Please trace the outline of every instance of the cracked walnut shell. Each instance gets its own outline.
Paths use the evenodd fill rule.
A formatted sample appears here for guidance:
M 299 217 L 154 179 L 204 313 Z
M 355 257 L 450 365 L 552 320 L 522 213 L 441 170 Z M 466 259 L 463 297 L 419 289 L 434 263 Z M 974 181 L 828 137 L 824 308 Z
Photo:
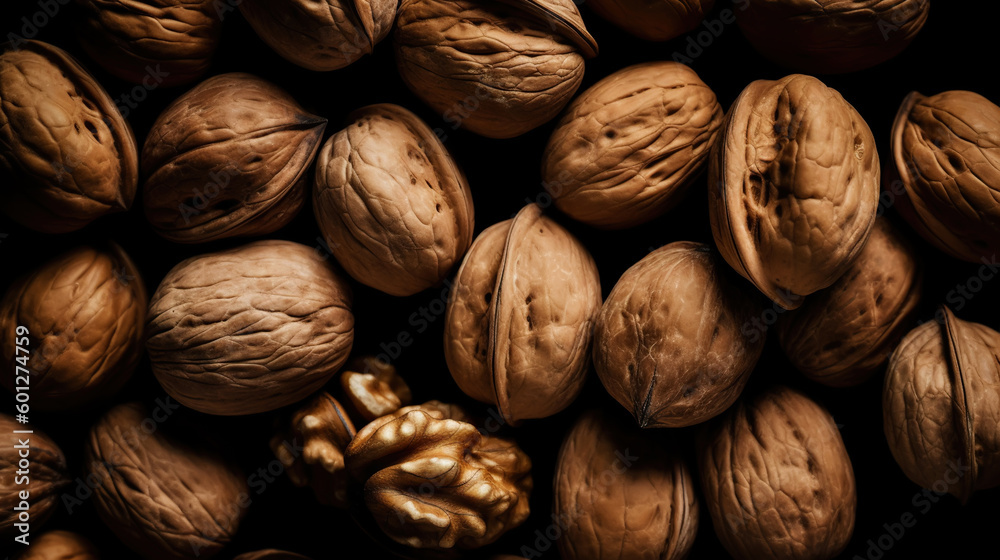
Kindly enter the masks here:
M 348 408 L 356 418 L 366 423 L 396 411 L 403 406 L 409 405 L 412 399 L 412 393 L 406 382 L 396 371 L 395 367 L 374 357 L 364 356 L 351 361 L 340 374 L 341 391 Z
M 65 455 L 56 443 L 41 431 L 18 421 L 13 417 L 0 412 L 0 513 L 0 538 L 11 539 L 16 535 L 27 534 L 30 529 L 37 529 L 53 515 L 60 504 L 60 491 L 70 483 Z M 29 475 L 18 474 L 18 470 L 24 470 L 24 465 L 19 463 L 26 460 L 20 453 L 24 451 L 23 445 L 27 445 L 29 460 Z M 26 522 L 19 518 L 19 513 L 24 511 L 24 501 L 28 502 L 28 523 L 20 527 L 16 526 Z M 15 434 L 14 430 L 33 430 L 32 434 Z M 22 496 L 23 491 L 28 493 L 26 501 Z M 15 512 L 15 506 L 21 509 Z

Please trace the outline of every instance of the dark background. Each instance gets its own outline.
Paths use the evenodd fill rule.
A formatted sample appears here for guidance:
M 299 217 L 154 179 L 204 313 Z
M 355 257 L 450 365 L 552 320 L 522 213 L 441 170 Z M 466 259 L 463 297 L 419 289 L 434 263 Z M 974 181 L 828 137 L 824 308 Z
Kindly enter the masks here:
M 393 102 L 413 110 L 432 127 L 446 129 L 446 146 L 466 171 L 475 199 L 477 232 L 508 217 L 543 192 L 539 171 L 541 153 L 553 128 L 552 122 L 514 140 L 490 140 L 456 129 L 412 95 L 396 74 L 390 39 L 377 46 L 375 54 L 334 73 L 314 73 L 285 62 L 260 41 L 237 11 L 226 16 L 223 39 L 210 73 L 248 70 L 288 89 L 310 112 L 328 118 L 327 137 L 341 127 L 348 112 L 370 103 Z M 788 365 L 772 336 L 747 389 L 754 392 L 778 382 L 799 388 L 833 412 L 851 457 L 857 479 L 858 507 L 854 536 L 842 557 L 866 556 L 869 539 L 876 539 L 909 511 L 918 521 L 883 557 L 906 558 L 948 554 L 957 557 L 995 557 L 997 530 L 1000 525 L 1000 488 L 979 492 L 963 507 L 952 496 L 944 496 L 925 513 L 911 502 L 921 489 L 907 480 L 890 455 L 881 428 L 881 374 L 855 389 L 830 389 L 805 380 Z M 885 170 L 891 122 L 903 97 L 912 90 L 929 95 L 951 89 L 968 89 L 1000 101 L 995 75 L 996 18 L 973 8 L 987 2 L 934 2 L 927 25 L 903 55 L 868 71 L 822 78 L 857 108 L 873 130 Z M 308 489 L 294 488 L 283 474 L 256 494 L 236 539 L 220 557 L 262 548 L 284 548 L 320 559 L 361 554 L 374 559 L 386 555 L 363 538 L 345 514 L 319 506 Z M 421 333 L 407 319 L 441 295 L 438 288 L 407 298 L 390 297 L 355 283 L 356 353 L 375 354 L 404 331 L 415 340 L 393 361 L 414 390 L 416 403 L 431 399 L 459 402 L 481 413 L 487 408 L 461 395 L 448 373 L 442 351 L 442 319 Z M 130 212 L 99 220 L 76 234 L 44 236 L 0 219 L 0 284 L 4 289 L 14 277 L 75 244 L 113 239 L 123 246 L 139 265 L 150 293 L 170 268 L 185 257 L 245 243 L 240 239 L 194 246 L 175 245 L 156 236 L 143 219 L 141 197 Z M 605 296 L 623 271 L 652 249 L 677 240 L 711 241 L 705 194 L 705 178 L 696 183 L 681 206 L 654 222 L 623 232 L 603 232 L 573 222 L 551 209 L 556 217 L 590 249 L 599 266 Z M 535 484 L 530 522 L 504 536 L 490 551 L 517 553 L 523 545 L 534 548 L 535 532 L 549 526 L 553 464 L 563 435 L 582 410 L 596 406 L 623 413 L 591 372 L 583 395 L 563 413 L 502 432 L 517 439 L 533 460 Z M 775 79 L 790 73 L 763 60 L 750 46 L 732 23 L 691 64 L 727 108 L 745 85 L 756 79 Z M 222 419 L 185 410 L 174 415 L 163 427 L 174 431 L 196 430 L 213 439 L 250 474 L 274 460 L 267 445 L 277 413 Z M 583 4 L 583 15 L 602 52 L 588 63 L 581 91 L 617 69 L 639 62 L 668 59 L 702 29 L 663 44 L 640 42 L 600 19 Z M 920 318 L 927 321 L 952 288 L 975 274 L 979 266 L 949 259 L 920 240 L 891 207 L 886 214 L 916 242 L 925 259 L 927 274 Z M 85 434 L 101 410 L 78 414 L 33 413 L 32 421 L 61 445 L 75 475 L 79 475 Z M 64 6 L 36 36 L 69 51 L 85 64 L 114 99 L 134 87 L 109 75 L 83 53 L 72 31 L 75 6 Z M 107 559 L 133 556 L 102 523 L 88 500 L 70 515 L 63 507 L 43 528 L 75 530 L 91 538 Z M 154 119 L 168 103 L 191 86 L 156 89 L 128 115 L 140 147 Z M 956 314 L 1000 330 L 1000 290 L 993 280 Z M 149 403 L 162 394 L 145 359 L 118 401 L 137 399 Z M 309 207 L 291 224 L 272 236 L 316 246 L 320 235 Z M 725 557 L 704 507 L 692 558 Z M 0 10 L 0 32 L 21 32 L 21 18 L 39 11 L 36 2 L 4 2 Z M 672 448 L 692 458 L 694 428 L 652 434 Z M 709 19 L 716 20 L 729 3 L 721 0 Z M 558 558 L 553 547 L 542 557 Z M 2 409 L 12 410 L 13 398 Z

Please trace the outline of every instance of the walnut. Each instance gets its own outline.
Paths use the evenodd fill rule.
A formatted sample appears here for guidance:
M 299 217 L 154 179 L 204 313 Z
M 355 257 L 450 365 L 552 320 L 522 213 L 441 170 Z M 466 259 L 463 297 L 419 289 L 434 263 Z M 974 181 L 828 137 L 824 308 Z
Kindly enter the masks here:
M 405 381 L 396 371 L 395 367 L 374 357 L 364 356 L 351 361 L 340 374 L 341 390 L 349 410 L 358 418 L 365 423 L 394 412 L 403 406 L 409 405 L 412 399 L 410 388 Z
M 723 118 L 723 112 L 714 94 L 688 66 L 674 62 L 651 62 L 625 68 L 601 80 L 574 100 L 552 134 L 542 159 L 542 173 L 545 185 L 559 209 L 573 218 L 594 226 L 609 228 L 631 227 L 658 217 L 676 205 L 692 183 L 703 171 Z
M 858 0 L 847 2 L 836 0 L 740 0 L 743 6 L 735 10 L 737 22 L 747 39 L 759 52 L 772 61 L 795 70 L 811 73 L 840 73 L 853 72 L 874 66 L 894 57 L 904 50 L 925 24 L 931 0 Z
M 318 158 L 313 200 L 317 221 L 331 252 L 350 275 L 360 282 L 390 294 L 400 296 L 411 295 L 440 283 L 467 250 L 473 238 L 474 218 L 471 192 L 465 177 L 434 132 L 411 112 L 397 105 L 381 104 L 365 107 L 351 114 L 348 126 L 327 140 Z
M 905 194 L 898 199 L 900 213 L 928 242 L 956 258 L 978 263 L 1000 252 L 1000 107 L 976 93 L 965 91 L 947 91 L 928 98 L 914 91 L 905 99 L 895 119 L 892 136 L 892 154 Z
M 236 236 L 255 236 L 273 232 L 289 223 L 303 206 L 307 196 L 309 168 L 319 148 L 327 120 L 309 114 L 286 92 L 272 83 L 246 73 L 228 73 L 212 77 L 176 99 L 153 124 L 142 151 L 143 172 L 147 178 L 143 188 L 146 215 L 156 232 L 173 242 L 196 243 Z
M 238 556 L 233 560 L 310 560 L 308 557 L 290 552 L 272 549 L 258 551 L 245 553 Z
M 829 386 L 840 387 L 860 384 L 885 365 L 893 349 L 912 324 L 920 298 L 923 270 L 916 251 L 891 225 L 886 218 L 878 218 L 869 239 L 858 258 L 832 286 L 812 296 L 798 309 L 788 314 L 778 325 L 779 343 L 792 364 L 809 378 Z
M 824 560 L 836 557 L 848 545 L 854 528 L 856 505 L 855 481 L 851 462 L 833 419 L 825 409 L 797 391 L 779 385 L 750 400 L 742 400 L 698 436 L 698 456 L 704 500 L 711 515 L 715 532 L 728 552 L 738 560 L 767 558 Z
M 948 308 L 941 306 L 939 314 L 940 320 L 923 323 L 908 333 L 891 356 L 883 387 L 883 417 L 885 434 L 894 458 L 908 478 L 919 485 L 940 492 L 948 491 L 965 503 L 976 490 L 1000 486 L 1000 342 L 1000 333 L 982 325 L 957 319 Z
M 815 78 L 802 75 L 792 75 L 776 81 L 757 80 L 745 88 L 726 115 L 721 139 L 712 147 L 709 170 L 709 208 L 714 239 L 726 261 L 767 296 L 786 309 L 797 308 L 807 295 L 830 286 L 845 272 L 863 248 L 875 220 L 879 194 L 879 159 L 872 134 L 864 120 L 840 94 Z
M 0 535 L 7 543 L 16 536 L 29 533 L 31 529 L 37 530 L 52 516 L 59 504 L 59 492 L 70 483 L 65 456 L 55 442 L 39 430 L 17 421 L 12 417 L 0 412 Z M 29 473 L 27 479 L 16 471 L 24 469 L 23 461 L 27 461 Z M 34 430 L 29 434 L 16 434 L 15 430 Z M 27 460 L 20 455 L 27 448 Z
M 168 393 L 184 405 L 209 414 L 239 415 L 263 412 L 296 402 L 319 389 L 344 364 L 352 346 L 354 319 L 351 310 L 351 291 L 344 279 L 310 247 L 287 241 L 265 240 L 184 260 L 167 274 L 151 299 L 147 322 L 147 346 L 154 374 Z
M 47 410 L 66 410 L 88 406 L 117 392 L 131 376 L 142 355 L 147 293 L 138 269 L 120 246 L 111 243 L 102 247 L 82 247 L 61 255 L 16 281 L 0 301 L 0 354 L 6 363 L 13 363 L 18 356 L 17 346 L 27 347 L 31 351 L 29 363 L 32 406 Z M 15 377 L 0 376 L 0 383 L 11 392 L 15 391 Z M 18 336 L 18 327 L 26 327 L 27 333 L 24 337 Z
M 647 41 L 666 41 L 680 36 L 695 29 L 704 19 L 714 6 L 716 0 L 665 0 L 652 2 L 648 0 L 590 0 L 586 5 L 601 17 L 634 36 Z
M 697 533 L 699 508 L 695 494 L 693 478 L 684 461 L 658 444 L 599 411 L 592 411 L 580 417 L 564 440 L 559 454 L 554 483 L 554 521 L 565 524 L 565 531 L 557 541 L 563 560 L 679 560 L 687 557 Z
M 398 12 L 394 42 L 400 75 L 409 88 L 449 122 L 489 138 L 511 138 L 538 127 L 557 115 L 577 90 L 583 78 L 584 58 L 596 55 L 598 45 L 587 31 L 576 5 L 570 0 L 513 0 L 506 2 L 475 0 L 402 0 Z
M 563 409 L 573 401 L 582 388 L 589 359 L 593 324 L 601 304 L 600 281 L 595 263 L 585 247 L 567 231 L 542 213 L 538 204 L 529 204 L 514 217 L 489 227 L 477 237 L 459 269 L 447 307 L 445 329 L 445 354 L 450 373 L 464 393 L 480 401 L 496 405 L 505 422 L 515 424 L 526 419 L 547 417 Z
M 77 534 L 65 531 L 49 531 L 36 538 L 31 539 L 31 543 L 16 560 L 99 560 L 100 556 L 97 551 L 87 539 Z
M 158 79 L 152 83 L 157 86 L 170 86 L 188 83 L 196 79 L 207 71 L 220 39 L 224 3 L 217 0 L 75 0 L 83 16 L 75 20 L 83 49 L 110 73 L 124 80 L 149 86 L 151 77 Z
M 131 129 L 108 94 L 91 75 L 63 50 L 39 41 L 27 41 L 18 49 L 5 50 L 0 56 L 0 173 L 5 177 L 0 192 L 0 208 L 14 220 L 29 228 L 48 233 L 62 233 L 77 230 L 105 215 L 128 210 L 135 196 L 138 177 L 138 163 L 136 143 Z
M 464 411 L 457 406 L 431 401 L 422 405 L 406 407 L 372 422 L 360 430 L 345 452 L 346 467 L 357 480 L 363 482 L 365 502 L 379 528 L 395 542 L 415 548 L 444 550 L 477 548 L 495 541 L 500 535 L 524 522 L 529 514 L 529 495 L 531 490 L 530 461 L 514 442 L 500 437 L 481 435 Z
M 306 0 L 242 0 L 239 9 L 261 39 L 285 59 L 310 70 L 327 71 L 343 68 L 372 51 L 375 45 L 388 35 L 395 17 L 396 0 L 369 0 L 362 2 L 335 0 L 312 1 Z
M 724 411 L 738 398 L 763 350 L 765 336 L 746 336 L 745 327 L 763 311 L 756 294 L 746 294 L 742 284 L 706 245 L 690 242 L 675 242 L 655 250 L 626 271 L 612 290 L 598 316 L 594 331 L 594 366 L 607 391 L 631 413 L 640 427 L 679 427 L 700 423 Z

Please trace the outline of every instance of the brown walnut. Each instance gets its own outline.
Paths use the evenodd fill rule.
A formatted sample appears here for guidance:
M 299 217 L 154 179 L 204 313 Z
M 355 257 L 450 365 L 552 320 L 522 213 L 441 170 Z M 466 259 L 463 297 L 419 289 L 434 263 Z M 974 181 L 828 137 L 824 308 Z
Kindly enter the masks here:
M 0 56 L 0 173 L 4 177 L 0 192 L 0 208 L 14 220 L 32 229 L 48 233 L 62 233 L 77 230 L 105 215 L 129 210 L 136 192 L 138 177 L 138 160 L 136 142 L 131 129 L 108 94 L 91 75 L 64 51 L 46 43 L 28 40 L 18 49 L 4 51 Z
M 675 62 L 651 62 L 625 68 L 601 80 L 574 100 L 552 134 L 542 159 L 543 182 L 558 208 L 573 218 L 594 226 L 609 228 L 631 227 L 659 217 L 677 204 L 695 178 L 702 173 L 722 122 L 723 112 L 714 94 L 688 66 Z
M 553 520 L 566 526 L 558 542 L 562 560 L 679 560 L 685 558 L 693 545 L 698 527 L 698 505 L 692 476 L 683 460 L 635 430 L 633 426 L 624 426 L 600 411 L 592 411 L 580 417 L 564 440 L 560 451 L 555 474 Z
M 851 461 L 833 419 L 825 409 L 797 391 L 779 385 L 749 400 L 742 400 L 700 434 L 698 442 L 699 466 L 704 499 L 711 516 L 715 532 L 728 552 L 737 560 L 827 560 L 836 557 L 850 541 L 854 526 L 856 509 L 856 489 Z
M 348 409 L 361 422 L 366 423 L 396 411 L 403 406 L 408 406 L 413 398 L 410 389 L 405 381 L 397 372 L 395 367 L 374 357 L 364 356 L 351 361 L 340 374 L 341 393 L 344 397 Z
M 308 114 L 288 93 L 272 83 L 247 73 L 227 73 L 209 78 L 175 100 L 153 124 L 142 150 L 142 169 L 146 179 L 143 189 L 146 215 L 156 232 L 173 242 L 196 243 L 237 236 L 255 236 L 273 232 L 289 223 L 304 205 L 308 191 L 307 181 L 311 164 L 320 146 L 326 119 Z
M 17 556 L 17 560 L 99 560 L 100 556 L 95 548 L 87 539 L 80 535 L 65 531 L 49 531 L 36 538 L 32 538 L 31 543 L 21 555 Z
M 29 425 L 19 423 L 12 417 L 0 412 L 0 536 L 7 542 L 17 535 L 23 535 L 25 527 L 15 527 L 20 523 L 19 514 L 14 508 L 20 506 L 22 499 L 19 494 L 27 490 L 29 514 L 28 530 L 38 530 L 52 515 L 60 503 L 60 491 L 70 484 L 65 456 L 56 443 L 39 430 Z M 22 445 L 27 440 L 30 471 L 26 485 L 21 475 L 15 472 L 22 469 L 20 452 L 24 449 L 15 446 Z M 30 434 L 15 434 L 14 430 L 35 430 Z
M 445 335 L 445 355 L 450 372 L 462 391 L 479 401 L 496 405 L 505 421 L 514 424 L 526 419 L 547 417 L 565 408 L 574 400 L 582 387 L 589 360 L 593 324 L 601 305 L 600 281 L 595 263 L 585 247 L 565 229 L 543 214 L 538 204 L 529 204 L 514 217 L 489 227 L 477 237 L 459 269 L 446 312 Z
M 461 258 L 472 242 L 474 223 L 472 195 L 465 177 L 434 132 L 413 113 L 397 105 L 379 103 L 351 113 L 348 126 L 330 138 L 319 153 L 313 198 L 316 217 L 330 250 L 347 272 L 358 281 L 392 295 L 403 296 L 411 295 L 440 283 Z
M 590 0 L 586 5 L 601 17 L 627 32 L 641 39 L 652 41 L 667 41 L 694 30 L 704 19 L 714 6 L 716 0 Z
M 977 263 L 1000 252 L 1000 107 L 976 93 L 965 91 L 947 91 L 928 98 L 915 92 L 907 96 L 897 114 L 892 133 L 892 150 L 896 168 L 905 194 L 898 199 L 900 212 L 913 228 L 932 244 L 953 257 Z
M 571 0 L 402 0 L 399 8 L 394 39 L 396 58 L 402 79 L 415 94 L 456 127 L 460 125 L 477 134 L 493 138 L 510 138 L 534 129 L 556 116 L 575 93 L 583 78 L 584 58 L 596 55 L 598 46 L 587 30 L 576 6 Z
M 937 320 L 924 323 L 908 333 L 891 356 L 883 387 L 883 417 L 885 434 L 894 457 L 907 477 L 915 483 L 938 492 L 948 491 L 964 502 L 977 490 L 1000 486 L 1000 333 L 980 324 L 957 319 L 947 307 L 942 307 Z
M 244 553 L 234 558 L 234 560 L 312 560 L 305 556 L 294 553 L 273 549 L 268 549 L 252 552 Z
M 197 256 L 181 262 L 167 274 L 151 299 L 147 322 L 147 346 L 154 374 L 166 391 L 183 404 L 209 414 L 240 415 L 268 411 L 299 401 L 320 388 L 344 364 L 352 346 L 354 321 L 349 284 L 310 247 L 288 241 L 264 240 L 223 251 Z
M 31 399 L 33 406 L 46 410 L 81 408 L 106 398 L 118 391 L 130 378 L 142 355 L 147 293 L 138 269 L 120 246 L 111 243 L 104 247 L 82 247 L 59 256 L 15 282 L 0 301 L 0 354 L 6 363 L 12 363 L 20 354 L 17 345 L 30 349 Z M 12 375 L 0 377 L 0 383 L 8 390 L 14 393 L 15 379 Z M 19 326 L 27 328 L 28 334 L 22 337 L 16 333 Z
M 598 315 L 594 331 L 594 365 L 600 379 L 610 394 L 631 413 L 640 427 L 679 427 L 700 423 L 724 411 L 739 397 L 764 347 L 765 336 L 755 331 L 748 337 L 747 326 L 763 312 L 758 295 L 749 290 L 705 245 L 691 242 L 676 242 L 655 250 L 625 272 L 612 290 Z
M 875 220 L 879 195 L 879 159 L 871 130 L 859 114 L 839 93 L 811 76 L 791 75 L 777 81 L 757 80 L 745 88 L 726 115 L 721 139 L 712 147 L 709 170 L 709 205 L 713 237 L 726 261 L 764 294 L 786 309 L 798 308 L 805 296 L 832 285 L 847 269 L 862 250 Z

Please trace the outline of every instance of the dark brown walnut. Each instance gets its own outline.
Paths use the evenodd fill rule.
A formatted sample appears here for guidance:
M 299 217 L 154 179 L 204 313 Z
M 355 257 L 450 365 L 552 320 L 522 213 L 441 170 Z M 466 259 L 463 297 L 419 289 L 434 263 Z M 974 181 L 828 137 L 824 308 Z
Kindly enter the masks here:
M 298 487 L 311 486 L 319 502 L 328 505 L 344 508 L 348 507 L 348 489 L 350 478 L 345 468 L 343 452 L 357 431 L 347 413 L 338 401 L 325 392 L 321 392 L 294 412 L 286 429 L 281 430 L 271 439 L 270 446 L 275 455 L 283 464 L 290 479 Z
M 46 43 L 28 40 L 17 49 L 7 49 L 0 56 L 0 172 L 4 177 L 0 192 L 0 207 L 12 219 L 31 229 L 47 233 L 62 233 L 77 230 L 105 215 L 129 210 L 136 192 L 138 177 L 138 159 L 135 139 L 131 129 L 108 94 L 91 75 L 64 51 Z
M 16 560 L 99 560 L 100 557 L 96 549 L 87 539 L 80 535 L 65 531 L 50 531 L 30 540 L 31 544 L 18 556 Z
M 116 77 L 145 86 L 149 89 L 192 82 L 207 71 L 220 40 L 222 19 L 228 11 L 234 11 L 238 2 L 221 2 L 217 0 L 75 0 L 81 15 L 75 20 L 82 48 L 105 69 Z
M 911 331 L 892 354 L 883 387 L 883 417 L 885 434 L 894 457 L 907 477 L 915 483 L 938 492 L 949 492 L 965 503 L 976 490 L 1000 487 L 1000 333 L 980 324 L 958 320 L 948 308 L 942 306 L 935 321 L 926 322 Z
M 697 533 L 699 509 L 692 476 L 683 460 L 657 443 L 599 411 L 590 411 L 579 418 L 562 444 L 555 472 L 553 518 L 564 530 L 557 542 L 563 560 L 679 560 L 687 557 Z
M 492 543 L 504 533 L 522 524 L 529 516 L 529 495 L 532 488 L 529 459 L 512 440 L 481 434 L 464 411 L 457 406 L 431 401 L 424 404 L 402 408 L 365 426 L 350 443 L 345 454 L 346 466 L 355 479 L 363 483 L 365 503 L 382 531 L 395 542 L 415 548 L 436 550 L 473 549 Z
M 715 242 L 727 262 L 771 299 L 786 309 L 796 309 L 807 295 L 832 285 L 850 266 L 862 250 L 875 221 L 879 195 L 880 167 L 873 135 L 864 120 L 840 94 L 811 76 L 791 75 L 777 81 L 757 80 L 745 88 L 726 115 L 720 140 L 712 148 L 709 170 L 709 201 L 711 224 Z
M 601 17 L 627 32 L 641 39 L 652 41 L 667 41 L 694 30 L 704 19 L 714 6 L 716 0 L 590 0 L 586 5 Z
M 110 243 L 104 246 L 85 246 L 59 256 L 14 282 L 0 301 L 0 354 L 6 364 L 26 355 L 18 347 L 29 351 L 25 365 L 30 372 L 31 402 L 33 407 L 48 410 L 63 410 L 85 407 L 116 393 L 131 376 L 142 355 L 144 326 L 148 300 L 145 286 L 136 266 L 120 246 Z M 19 382 L 12 375 L 0 377 L 0 384 L 13 393 Z
M 387 36 L 395 18 L 397 0 L 318 0 L 243 0 L 239 5 L 240 10 L 260 38 L 285 59 L 295 64 L 314 71 L 328 71 L 343 68 L 367 54 L 371 54 L 375 45 Z
M 274 84 L 247 73 L 228 73 L 212 77 L 176 99 L 155 121 L 143 147 L 144 201 L 146 215 L 155 230 L 169 240 L 182 243 L 197 243 L 237 236 L 254 236 L 270 233 L 289 223 L 304 205 L 308 192 L 307 182 L 310 166 L 320 146 L 326 119 L 308 114 L 290 95 Z
M 506 422 L 516 424 L 525 419 L 543 418 L 559 412 L 572 402 L 582 388 L 589 360 L 593 325 L 601 305 L 600 281 L 595 263 L 585 247 L 565 229 L 543 214 L 538 204 L 529 204 L 514 217 L 489 227 L 477 237 L 458 271 L 447 307 L 445 329 L 445 355 L 450 372 L 462 391 L 479 401 L 495 405 Z
M 777 63 L 795 70 L 810 73 L 840 73 L 853 72 L 874 66 L 894 57 L 905 49 L 925 24 L 931 0 L 736 0 L 735 8 L 737 22 L 749 42 L 764 56 Z
M 792 364 L 809 378 L 829 386 L 842 387 L 857 385 L 865 381 L 884 366 L 895 346 L 913 323 L 921 291 L 923 271 L 919 258 L 912 245 L 895 230 L 887 219 L 879 217 L 860 256 L 832 286 L 809 297 L 802 306 L 781 319 L 778 325 L 779 343 Z
M 557 115 L 578 89 L 584 74 L 584 58 L 597 55 L 597 44 L 588 32 L 575 4 L 570 0 L 402 0 L 399 8 L 394 39 L 397 62 L 402 79 L 413 92 L 455 127 L 461 126 L 477 134 L 492 138 L 511 138 L 538 127 Z
M 928 98 L 915 92 L 907 96 L 897 114 L 893 128 L 892 148 L 896 169 L 906 194 L 898 199 L 900 212 L 913 228 L 932 244 L 953 257 L 977 263 L 989 259 L 1000 250 L 1000 107 L 976 93 L 965 91 L 947 91 Z
M 17 422 L 14 418 L 0 412 L 0 536 L 8 543 L 16 536 L 40 529 L 60 505 L 60 492 L 70 483 L 65 456 L 56 443 L 43 433 L 29 425 Z M 19 455 L 26 449 L 28 453 L 28 478 L 16 471 L 25 469 L 20 462 L 25 459 Z M 27 520 L 18 518 L 25 508 L 27 503 Z M 15 434 L 14 430 L 34 430 L 29 434 Z M 22 492 L 27 492 L 26 496 L 22 497 Z
M 318 390 L 345 363 L 353 342 L 354 325 L 349 284 L 312 248 L 289 241 L 264 240 L 223 251 L 197 256 L 181 262 L 167 274 L 151 299 L 147 322 L 147 348 L 154 373 L 166 392 L 183 404 L 201 412 L 224 415 L 241 415 L 269 411 L 298 401 Z
M 254 552 L 250 552 L 239 555 L 233 560 L 310 560 L 308 557 L 294 553 L 273 549 L 267 549 Z
M 833 418 L 825 409 L 797 391 L 780 386 L 774 387 L 750 400 L 742 400 L 699 435 L 698 446 L 700 476 L 705 503 L 711 515 L 715 532 L 728 552 L 737 560 L 779 559 L 824 560 L 836 557 L 850 541 L 855 522 L 856 492 L 852 465 Z
M 359 282 L 396 296 L 411 295 L 440 283 L 468 249 L 473 237 L 474 216 L 471 192 L 465 177 L 434 132 L 415 115 L 401 106 L 378 103 L 351 113 L 347 127 L 332 136 L 324 145 L 318 157 L 313 202 L 317 221 L 331 252 L 348 273 Z
M 120 404 L 107 412 L 91 429 L 85 444 L 85 480 L 95 481 L 93 502 L 98 514 L 119 540 L 144 557 L 155 560 L 170 560 L 197 557 L 208 558 L 217 554 L 231 541 L 250 502 L 246 478 L 205 443 L 179 439 L 165 433 L 147 406 L 137 403 Z
M 551 137 L 542 158 L 543 183 L 558 208 L 573 218 L 594 226 L 609 228 L 631 227 L 659 217 L 676 205 L 696 177 L 703 172 L 711 146 L 717 136 L 723 117 L 723 111 L 714 94 L 688 66 L 674 62 L 651 62 L 625 68 L 599 81 L 572 102 Z
M 598 315 L 594 331 L 594 365 L 600 379 L 610 394 L 631 413 L 640 427 L 677 427 L 697 424 L 721 413 L 739 397 L 764 347 L 764 333 L 751 329 L 753 319 L 761 316 L 760 298 L 740 282 L 706 245 L 690 242 L 675 242 L 655 250 L 626 271 L 612 290 Z
M 366 356 L 352 360 L 340 374 L 341 393 L 344 397 L 348 409 L 361 422 L 366 423 L 391 413 L 411 403 L 412 397 L 411 390 L 405 381 L 397 372 L 395 367 L 374 357 Z

